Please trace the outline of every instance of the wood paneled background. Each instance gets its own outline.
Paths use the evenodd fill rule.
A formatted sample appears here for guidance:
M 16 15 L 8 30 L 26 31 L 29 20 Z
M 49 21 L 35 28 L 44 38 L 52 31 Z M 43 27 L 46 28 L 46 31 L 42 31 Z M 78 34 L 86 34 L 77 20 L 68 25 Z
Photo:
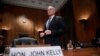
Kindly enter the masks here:
M 98 19 L 96 5 L 95 0 L 72 0 L 73 7 L 74 13 L 73 11 L 75 20 L 75 26 L 77 39 L 83 42 L 89 42 L 93 39 L 95 38 L 96 30 L 97 26 L 98 27 L 97 23 L 97 19 Z M 81 25 L 80 20 L 83 20 L 81 19 L 86 19 L 88 23 L 86 27 L 85 25 L 86 29 L 85 31 L 84 28 L 82 24 Z
M 7 42 L 9 45 L 12 41 L 12 40 L 18 36 L 18 34 L 23 33 L 29 33 L 30 36 L 35 38 L 39 35 L 37 35 L 38 31 L 42 30 L 43 28 L 44 23 L 48 17 L 47 14 L 48 13 L 44 10 L 38 9 L 28 8 L 16 6 L 9 5 L 5 5 L 2 7 L 3 9 L 2 11 L 1 9 L 0 18 L 4 19 L 3 20 L 3 22 L 0 22 L 0 28 L 2 28 L 7 29 L 8 33 L 8 37 Z M 75 20 L 74 19 L 75 30 L 74 28 L 77 40 L 81 41 L 82 42 L 89 42 L 93 39 L 95 38 L 96 32 L 96 28 L 98 27 L 98 23 L 99 23 L 97 19 L 98 19 L 96 7 L 95 0 L 72 0 L 73 13 L 72 11 L 71 14 L 72 12 L 74 16 L 73 16 Z M 24 27 L 20 26 L 18 24 L 16 21 L 20 15 L 21 16 L 24 15 L 28 20 L 32 22 L 32 25 L 30 25 L 32 26 L 28 25 Z M 87 19 L 88 21 L 88 25 L 87 28 L 86 26 L 87 30 L 85 30 L 84 31 L 83 26 L 80 22 L 81 19 Z M 57 15 L 60 15 L 62 11 L 60 9 L 57 13 Z M 26 28 L 25 27 L 32 27 L 30 29 L 30 30 Z M 26 24 L 24 23 L 22 19 L 23 26 Z M 70 38 L 69 36 L 68 38 Z M 27 24 L 27 21 L 26 22 Z

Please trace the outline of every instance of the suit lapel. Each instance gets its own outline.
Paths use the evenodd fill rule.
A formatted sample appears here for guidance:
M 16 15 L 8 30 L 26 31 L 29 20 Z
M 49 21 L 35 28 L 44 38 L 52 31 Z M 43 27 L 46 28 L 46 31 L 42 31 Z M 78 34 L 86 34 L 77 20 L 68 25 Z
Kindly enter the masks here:
M 57 17 L 55 15 L 50 23 L 49 28 L 50 29 L 53 24 L 56 20 L 55 18 Z M 46 28 L 46 24 L 47 20 L 45 23 L 45 30 Z
M 50 23 L 49 28 L 52 26 L 55 21 L 56 16 L 55 15 Z

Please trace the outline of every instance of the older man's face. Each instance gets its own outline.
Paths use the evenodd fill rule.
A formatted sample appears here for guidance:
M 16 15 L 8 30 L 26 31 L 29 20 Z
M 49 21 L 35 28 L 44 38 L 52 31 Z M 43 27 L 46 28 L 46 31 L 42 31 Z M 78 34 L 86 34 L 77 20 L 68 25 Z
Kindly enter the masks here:
M 55 9 L 53 8 L 48 8 L 48 12 L 47 10 L 49 16 L 56 14 L 55 13 Z

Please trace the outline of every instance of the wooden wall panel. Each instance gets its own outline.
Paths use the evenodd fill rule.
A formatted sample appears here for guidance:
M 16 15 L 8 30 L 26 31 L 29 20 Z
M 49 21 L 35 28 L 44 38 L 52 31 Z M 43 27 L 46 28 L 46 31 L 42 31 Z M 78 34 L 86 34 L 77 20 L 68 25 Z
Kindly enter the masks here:
M 76 28 L 75 27 L 76 31 L 76 35 L 78 40 L 82 42 L 90 42 L 94 37 L 95 39 L 95 34 L 97 26 L 96 19 L 98 18 L 97 15 L 96 9 L 95 0 L 72 0 L 73 6 L 74 16 L 75 20 L 75 24 Z M 81 19 L 86 19 L 88 22 L 88 26 L 85 27 L 88 29 L 84 30 L 82 24 L 80 22 Z

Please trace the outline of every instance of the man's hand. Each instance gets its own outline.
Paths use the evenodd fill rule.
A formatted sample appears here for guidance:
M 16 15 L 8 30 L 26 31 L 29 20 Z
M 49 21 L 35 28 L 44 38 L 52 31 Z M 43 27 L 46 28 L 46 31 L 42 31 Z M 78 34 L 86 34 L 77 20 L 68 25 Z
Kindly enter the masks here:
M 45 34 L 47 35 L 51 35 L 52 34 L 51 30 L 45 30 Z
M 40 32 L 40 37 L 44 37 L 45 35 L 46 34 L 42 32 L 41 34 Z

